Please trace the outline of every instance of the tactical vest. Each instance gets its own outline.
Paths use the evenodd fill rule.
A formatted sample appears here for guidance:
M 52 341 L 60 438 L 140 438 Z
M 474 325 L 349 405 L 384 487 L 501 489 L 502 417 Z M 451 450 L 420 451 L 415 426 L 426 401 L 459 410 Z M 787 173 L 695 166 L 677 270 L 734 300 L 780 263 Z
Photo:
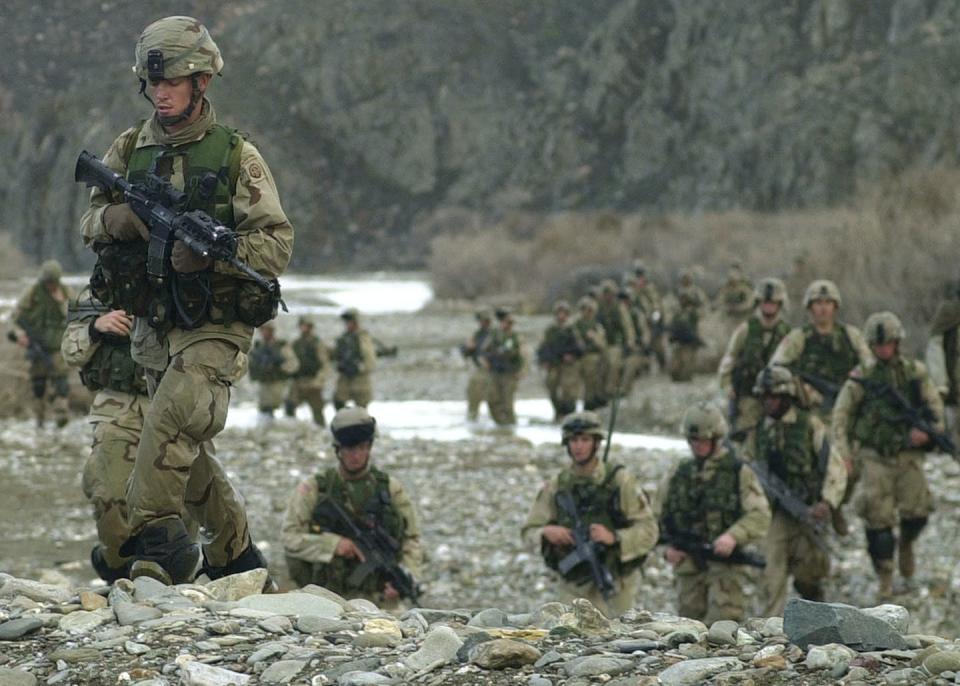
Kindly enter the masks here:
M 298 378 L 309 378 L 315 376 L 322 368 L 322 361 L 318 351 L 319 341 L 314 335 L 299 337 L 292 345 L 293 350 L 296 355 L 299 362 L 299 366 L 295 376 Z
M 581 318 L 576 321 L 574 325 L 579 333 L 584 346 L 585 353 L 597 353 L 601 352 L 601 348 L 589 334 L 594 331 L 599 331 L 602 335 L 601 339 L 605 338 L 602 326 L 596 319 L 585 319 Z
M 202 210 L 231 230 L 236 226 L 232 202 L 239 176 L 243 137 L 234 130 L 215 124 L 197 141 L 177 146 L 154 145 L 136 148 L 139 129 L 130 137 L 127 149 L 127 180 L 141 185 L 150 170 L 167 179 L 172 174 L 174 158 L 180 157 L 183 161 L 184 191 L 188 199 L 183 210 Z M 199 327 L 208 322 L 227 326 L 237 321 L 256 327 L 276 316 L 279 297 L 260 287 L 256 282 L 209 270 L 187 274 L 179 274 L 171 271 L 170 287 L 153 288 L 150 309 L 152 323 L 161 329 L 177 326 L 186 329 Z
M 20 311 L 18 319 L 15 323 L 26 331 L 31 340 L 35 341 L 48 353 L 60 350 L 61 339 L 66 328 L 66 302 L 62 303 L 57 302 L 50 294 L 43 283 L 38 282 L 32 287 L 26 302 L 26 307 Z
M 336 340 L 334 354 L 336 359 L 338 371 L 342 374 L 352 378 L 359 374 L 360 365 L 364 362 L 360 341 L 360 333 L 347 331 L 340 335 Z
M 780 477 L 793 492 L 803 499 L 807 505 L 812 505 L 820 500 L 826 465 L 822 463 L 812 444 L 812 431 L 809 411 L 797 408 L 797 421 L 792 423 L 777 421 L 766 425 L 762 423 L 757 426 L 754 439 L 756 459 L 767 464 L 771 472 Z
M 747 320 L 747 331 L 742 348 L 736 359 L 732 373 L 733 388 L 737 397 L 745 397 L 754 395 L 752 390 L 758 374 L 766 367 L 778 344 L 790 332 L 790 325 L 779 319 L 772 329 L 764 329 L 759 317 L 753 316 Z M 764 344 L 764 335 L 769 335 L 769 341 Z
M 717 460 L 710 481 L 701 480 L 700 475 L 703 466 L 701 460 L 695 457 L 680 464 L 669 483 L 664 507 L 663 520 L 668 531 L 683 532 L 692 532 L 711 542 L 732 526 L 743 514 L 740 493 L 739 473 L 742 465 L 732 452 L 727 452 L 717 458 L 705 458 Z
M 882 395 L 863 388 L 864 394 L 851 430 L 851 437 L 859 442 L 861 446 L 871 448 L 881 455 L 887 457 L 895 456 L 907 447 L 911 424 L 902 417 L 902 412 Z M 915 407 L 920 407 L 924 404 L 921 392 L 922 377 L 919 373 L 915 362 L 898 357 L 886 363 L 879 361 L 873 366 L 867 369 L 864 375 L 864 380 L 888 384 L 897 390 Z
M 624 343 L 626 339 L 626 334 L 621 316 L 619 303 L 611 303 L 601 302 L 598 309 L 597 318 L 605 330 L 608 345 L 619 345 Z
M 319 494 L 317 506 L 329 499 L 341 506 L 359 528 L 370 528 L 372 523 L 378 523 L 401 547 L 406 529 L 406 523 L 393 504 L 389 488 L 389 475 L 372 466 L 364 478 L 353 481 L 345 481 L 335 467 L 315 476 Z M 381 591 L 387 579 L 377 574 L 368 575 L 360 588 L 348 588 L 347 579 L 360 562 L 335 556 L 330 562 L 321 566 L 315 582 L 338 593 L 373 595 Z M 329 532 L 335 523 L 326 521 L 319 507 L 314 509 L 311 528 L 315 532 Z
M 557 514 L 556 524 L 569 528 L 575 527 L 575 519 L 561 507 L 557 501 L 561 493 L 570 493 L 582 523 L 588 524 L 601 524 L 612 532 L 631 525 L 622 512 L 620 501 L 620 485 L 616 477 L 624 466 L 610 463 L 604 481 L 597 483 L 592 477 L 577 475 L 567 468 L 558 477 L 555 507 Z M 617 546 L 606 546 L 603 562 L 614 576 L 623 576 L 643 564 L 643 557 L 622 563 Z M 554 545 L 542 540 L 541 552 L 548 567 L 557 571 L 560 562 L 571 549 Z M 564 578 L 573 583 L 579 584 L 592 580 L 589 570 L 577 566 L 570 570 Z
M 491 339 L 491 345 L 487 352 L 487 358 L 490 364 L 490 369 L 495 373 L 516 373 L 523 367 L 523 360 L 520 349 L 520 343 L 518 335 L 514 332 L 506 333 L 497 330 Z
M 276 339 L 269 344 L 262 341 L 256 342 L 249 356 L 249 372 L 251 380 L 267 383 L 281 381 L 287 378 L 287 374 L 283 371 L 282 366 L 284 361 L 282 351 L 285 341 Z
M 85 387 L 94 392 L 106 389 L 134 395 L 147 395 L 147 389 L 143 367 L 134 362 L 131 355 L 129 338 L 106 336 L 102 340 L 90 359 L 79 371 L 81 381 Z
M 577 333 L 571 325 L 558 325 L 554 324 L 546 330 L 543 341 L 538 350 L 538 361 L 547 364 L 558 365 L 563 362 L 563 357 L 568 354 L 578 356 L 582 353 L 582 347 L 579 342 Z
M 798 371 L 814 374 L 825 378 L 836 384 L 842 384 L 850 372 L 860 361 L 859 357 L 850 339 L 845 324 L 837 322 L 830 333 L 825 335 L 819 334 L 811 324 L 805 325 L 803 329 L 805 342 L 803 352 L 795 364 Z

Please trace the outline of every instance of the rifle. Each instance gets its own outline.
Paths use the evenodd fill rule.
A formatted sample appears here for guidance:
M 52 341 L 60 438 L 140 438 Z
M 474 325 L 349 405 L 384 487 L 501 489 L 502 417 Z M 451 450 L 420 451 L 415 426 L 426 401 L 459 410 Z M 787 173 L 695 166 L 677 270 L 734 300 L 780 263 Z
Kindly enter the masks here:
M 39 342 L 39 339 L 35 336 L 31 327 L 25 323 L 21 317 L 16 320 L 15 324 L 23 330 L 29 341 L 26 351 L 27 359 L 32 362 L 40 362 L 48 372 L 54 372 L 54 362 L 49 352 L 47 352 Z M 8 331 L 7 336 L 8 340 L 14 343 L 18 343 L 18 337 L 14 331 Z
M 855 377 L 850 377 L 852 381 L 861 384 L 866 391 L 887 399 L 901 412 L 901 418 L 911 426 L 927 434 L 938 449 L 948 454 L 956 460 L 960 461 L 957 451 L 957 447 L 953 440 L 947 433 L 938 431 L 932 424 L 933 416 L 929 408 L 914 408 L 907 398 L 899 391 L 891 385 L 878 381 Z
M 706 562 L 718 562 L 726 564 L 742 564 L 763 569 L 766 565 L 766 561 L 761 555 L 740 549 L 738 545 L 728 557 L 721 557 L 714 552 L 712 544 L 692 531 L 686 530 L 679 530 L 668 527 L 663 527 L 657 544 L 670 546 L 687 554 L 694 562 L 697 568 L 702 571 L 706 569 Z
M 793 368 L 789 368 L 791 372 L 816 390 L 823 397 L 822 408 L 823 411 L 828 412 L 831 410 L 841 387 L 841 383 L 836 383 L 822 376 L 809 372 L 801 371 Z
M 75 181 L 84 183 L 89 187 L 95 186 L 105 192 L 120 193 L 136 214 L 150 229 L 147 262 L 147 274 L 157 286 L 164 285 L 170 277 L 170 257 L 175 240 L 180 240 L 198 255 L 227 263 L 272 294 L 279 296 L 278 283 L 267 279 L 237 257 L 238 239 L 236 232 L 220 224 L 202 210 L 183 211 L 188 199 L 187 194 L 175 187 L 170 181 L 159 176 L 152 170 L 147 172 L 144 185 L 133 184 L 86 150 L 78 158 L 75 170 Z M 201 185 L 209 186 L 208 179 L 218 180 L 212 175 L 203 179 Z
M 375 347 L 375 354 L 377 358 L 386 357 L 395 357 L 398 353 L 398 348 L 396 345 L 390 346 L 387 345 L 375 337 L 371 336 L 372 341 Z
M 325 520 L 331 522 L 330 532 L 351 539 L 361 551 L 365 560 L 357 566 L 349 576 L 347 582 L 351 587 L 358 588 L 371 573 L 380 573 L 389 581 L 402 597 L 408 598 L 417 606 L 420 591 L 419 586 L 411 574 L 395 561 L 402 546 L 374 521 L 369 521 L 362 530 L 339 504 L 329 499 L 317 504 L 315 512 Z
M 556 497 L 557 505 L 573 520 L 574 525 L 571 529 L 574 540 L 574 549 L 558 562 L 558 570 L 561 574 L 566 575 L 577 566 L 584 563 L 588 566 L 594 586 L 599 590 L 605 600 L 609 599 L 615 589 L 612 575 L 610 571 L 600 559 L 606 548 L 603 544 L 590 540 L 589 525 L 581 519 L 571 494 L 566 491 L 560 491 Z
M 815 519 L 810 513 L 810 508 L 802 499 L 793 492 L 781 478 L 771 471 L 766 463 L 758 461 L 754 461 L 745 463 L 753 470 L 772 504 L 777 505 L 796 521 L 803 526 L 813 543 L 825 553 L 831 552 L 824 539 L 826 531 L 826 522 Z
M 745 435 L 745 431 L 736 431 L 735 428 L 739 413 L 738 402 L 738 398 L 734 395 L 733 397 L 729 398 L 727 410 L 728 432 L 728 437 L 732 440 L 742 440 Z

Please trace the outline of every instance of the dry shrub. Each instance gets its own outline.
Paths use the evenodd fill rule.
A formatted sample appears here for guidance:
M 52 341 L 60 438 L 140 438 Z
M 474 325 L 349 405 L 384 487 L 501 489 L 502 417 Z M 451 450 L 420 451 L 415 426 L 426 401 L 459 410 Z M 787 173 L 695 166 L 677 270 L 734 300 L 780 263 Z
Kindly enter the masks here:
M 502 226 L 493 228 L 467 236 L 440 235 L 432 240 L 429 267 L 436 296 L 443 298 L 463 297 L 471 299 L 490 294 L 518 293 L 528 281 L 528 256 L 530 252 L 530 242 L 513 239 Z

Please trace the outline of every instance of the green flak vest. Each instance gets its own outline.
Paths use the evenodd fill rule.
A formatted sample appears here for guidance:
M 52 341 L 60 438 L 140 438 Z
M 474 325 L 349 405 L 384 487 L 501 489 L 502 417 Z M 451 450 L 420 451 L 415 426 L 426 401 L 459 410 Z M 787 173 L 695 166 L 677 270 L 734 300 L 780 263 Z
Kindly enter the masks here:
M 803 329 L 805 340 L 803 351 L 796 364 L 798 371 L 815 374 L 825 378 L 836 384 L 842 384 L 850 372 L 861 361 L 850 339 L 844 324 L 837 322 L 830 333 L 825 335 L 819 334 L 811 324 L 805 325 Z
M 545 331 L 544 338 L 537 351 L 538 361 L 545 364 L 558 365 L 563 362 L 563 357 L 568 354 L 578 357 L 582 354 L 582 347 L 580 343 L 578 334 L 572 326 L 568 325 L 561 326 L 554 324 Z
M 143 367 L 134 362 L 130 349 L 130 340 L 125 337 L 106 336 L 101 340 L 99 345 L 89 360 L 79 371 L 81 381 L 85 387 L 94 392 L 105 389 L 136 395 L 147 395 L 147 389 Z
M 570 470 L 564 470 L 558 478 L 558 491 L 554 498 L 557 515 L 556 525 L 573 528 L 575 524 L 573 517 L 562 509 L 556 499 L 562 493 L 570 492 L 582 523 L 589 525 L 595 523 L 603 525 L 612 532 L 620 528 L 627 528 L 631 523 L 623 514 L 620 504 L 620 485 L 616 477 L 624 465 L 610 463 L 608 472 L 603 481 L 598 483 L 589 476 L 577 476 Z M 606 547 L 602 561 L 614 576 L 624 576 L 643 563 L 643 556 L 625 563 L 621 562 L 618 545 Z M 541 552 L 548 567 L 557 570 L 560 561 L 570 552 L 570 548 L 556 546 L 543 540 Z M 579 567 L 572 568 L 565 577 L 570 582 L 580 584 L 593 579 L 588 571 Z
M 790 332 L 790 325 L 779 319 L 772 329 L 764 329 L 759 317 L 751 316 L 747 321 L 747 331 L 743 346 L 736 359 L 732 373 L 733 388 L 737 397 L 745 397 L 754 395 L 752 390 L 758 375 L 766 366 L 780 342 Z M 764 343 L 764 336 L 769 336 L 769 340 Z
M 491 344 L 486 353 L 490 366 L 491 371 L 495 373 L 516 373 L 523 367 L 523 359 L 521 354 L 519 337 L 515 332 L 505 333 L 497 330 L 491 338 Z
M 347 331 L 340 335 L 336 340 L 334 353 L 337 364 L 338 370 L 345 375 L 349 377 L 356 376 L 359 372 L 359 365 L 363 363 L 363 355 L 361 349 L 359 332 L 351 332 Z
M 61 339 L 66 328 L 66 305 L 58 302 L 50 295 L 43 283 L 38 282 L 32 286 L 24 308 L 20 311 L 20 315 L 16 324 L 28 331 L 28 335 L 40 345 L 44 351 L 51 353 L 60 350 Z
M 743 514 L 740 493 L 740 471 L 742 464 L 731 451 L 719 456 L 712 476 L 708 482 L 701 478 L 702 462 L 695 457 L 680 464 L 669 483 L 664 507 L 663 520 L 667 531 L 692 532 L 711 542 L 732 526 Z
M 605 334 L 601 323 L 595 319 L 586 319 L 580 318 L 574 324 L 584 345 L 584 353 L 597 353 L 601 352 L 601 348 L 589 334 L 594 331 L 599 331 L 602 335 L 601 340 L 605 338 Z
M 275 340 L 268 344 L 263 341 L 256 342 L 249 356 L 249 371 L 251 379 L 258 382 L 270 383 L 286 379 L 287 375 L 282 368 L 284 361 L 282 350 L 286 343 L 282 340 Z
M 321 369 L 323 365 L 318 349 L 320 344 L 319 339 L 315 336 L 312 335 L 308 336 L 302 336 L 295 341 L 292 345 L 293 350 L 298 360 L 299 364 L 298 370 L 295 375 L 298 378 L 307 378 L 315 376 Z
M 859 442 L 861 446 L 871 448 L 884 457 L 893 457 L 906 448 L 911 425 L 902 416 L 902 412 L 883 396 L 873 393 L 870 389 L 863 387 L 863 398 L 858 408 L 851 432 L 851 437 Z M 874 381 L 890 385 L 899 392 L 915 407 L 921 407 L 923 401 L 920 389 L 922 378 L 917 369 L 916 363 L 899 357 L 886 363 L 879 361 L 865 372 L 864 378 L 869 381 Z
M 317 506 L 329 499 L 341 506 L 360 529 L 369 528 L 371 522 L 375 522 L 381 527 L 402 547 L 407 524 L 393 505 L 389 487 L 389 475 L 372 466 L 363 479 L 351 481 L 344 480 L 336 468 L 330 468 L 315 477 L 319 494 Z M 339 593 L 359 593 L 373 595 L 382 591 L 386 578 L 376 574 L 369 574 L 359 588 L 348 588 L 347 579 L 360 562 L 336 556 L 329 563 L 323 566 L 314 582 Z M 330 532 L 333 522 L 326 521 L 316 507 L 313 514 L 311 527 L 314 532 Z
M 810 412 L 797 408 L 797 421 L 793 423 L 778 421 L 767 426 L 763 423 L 758 424 L 754 438 L 756 459 L 767 464 L 771 472 L 780 477 L 788 487 L 808 505 L 812 505 L 819 501 L 826 469 L 812 443 L 812 431 L 810 417 Z
M 619 345 L 625 342 L 626 338 L 626 334 L 620 312 L 619 303 L 611 303 L 601 302 L 598 309 L 597 318 L 603 327 L 606 333 L 608 346 Z

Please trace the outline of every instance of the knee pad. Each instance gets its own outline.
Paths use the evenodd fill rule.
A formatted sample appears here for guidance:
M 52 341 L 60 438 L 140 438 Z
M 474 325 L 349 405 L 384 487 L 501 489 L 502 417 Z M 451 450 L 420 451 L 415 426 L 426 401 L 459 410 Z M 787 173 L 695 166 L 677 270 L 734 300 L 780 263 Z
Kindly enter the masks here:
M 884 529 L 866 529 L 867 546 L 869 555 L 875 560 L 888 560 L 894 557 L 896 542 L 891 529 L 887 528 Z
M 46 387 L 46 377 L 38 377 L 31 379 L 31 383 L 32 391 L 35 398 L 44 398 Z
M 928 522 L 928 517 L 918 517 L 920 518 L 901 519 L 900 524 L 900 535 L 904 542 L 914 542 Z

